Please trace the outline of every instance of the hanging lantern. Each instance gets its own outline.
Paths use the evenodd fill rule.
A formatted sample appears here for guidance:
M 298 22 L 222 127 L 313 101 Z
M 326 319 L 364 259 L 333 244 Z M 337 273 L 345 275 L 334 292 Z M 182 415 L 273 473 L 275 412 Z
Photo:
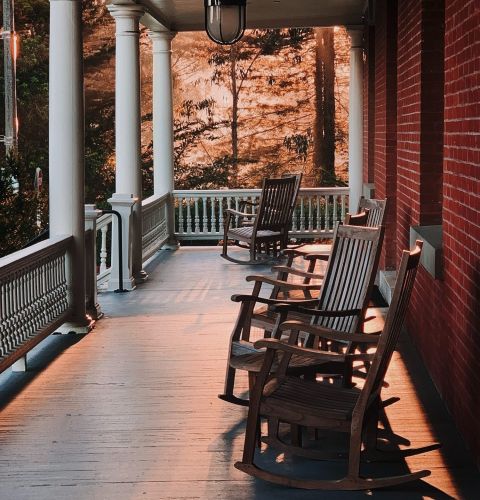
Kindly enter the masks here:
M 246 21 L 246 0 L 204 0 L 205 10 L 205 29 L 210 39 L 219 44 L 228 45 L 235 43 L 242 37 L 245 29 Z

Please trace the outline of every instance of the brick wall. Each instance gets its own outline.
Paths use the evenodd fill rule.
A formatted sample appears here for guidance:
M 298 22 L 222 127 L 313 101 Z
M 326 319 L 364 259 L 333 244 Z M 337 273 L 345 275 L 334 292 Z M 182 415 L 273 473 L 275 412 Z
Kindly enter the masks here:
M 480 6 L 477 0 L 445 0 L 445 130 L 444 135 L 443 210 L 445 277 L 443 295 L 447 298 L 443 313 L 449 330 L 443 329 L 443 336 L 451 352 L 441 352 L 429 362 L 437 376 L 447 378 L 443 382 L 445 399 L 461 430 L 480 461 L 480 289 L 480 55 Z
M 365 74 L 363 89 L 364 115 L 363 132 L 364 130 L 363 161 L 363 183 L 374 183 L 374 158 L 375 130 L 375 54 L 374 50 L 375 46 L 375 30 L 374 26 L 367 26 L 364 35 L 365 46 L 367 47 L 364 68 L 364 76 Z
M 427 225 L 440 224 L 442 219 L 443 124 L 444 62 L 444 7 L 443 0 L 398 0 L 398 58 L 397 81 L 397 264 L 401 258 L 401 250 L 409 246 L 409 229 L 411 225 Z
M 375 85 L 377 105 L 375 120 L 375 182 L 378 196 L 392 194 L 388 158 L 398 160 L 394 162 L 396 195 L 399 201 L 393 215 L 396 226 L 396 254 L 408 244 L 409 225 L 413 223 L 427 224 L 441 223 L 443 227 L 444 280 L 435 280 L 420 267 L 409 313 L 408 330 L 418 347 L 433 379 L 465 440 L 480 464 L 480 158 L 480 6 L 478 0 L 445 0 L 444 11 L 441 1 L 427 0 L 420 1 L 398 0 L 398 62 L 398 109 L 395 118 L 395 157 L 388 146 L 394 144 L 389 131 L 389 96 L 392 83 L 388 81 L 388 28 L 391 23 L 390 1 L 377 2 L 376 39 L 375 55 L 376 71 Z M 444 85 L 440 84 L 439 54 L 444 29 Z M 386 263 L 391 264 L 391 250 L 387 248 Z
M 397 77 L 396 73 L 397 63 L 396 59 L 397 35 L 397 4 L 396 0 L 376 2 L 375 54 L 375 120 L 374 174 L 375 182 L 375 195 L 379 198 L 388 197 L 389 204 L 386 215 L 386 230 L 380 266 L 381 269 L 395 269 L 396 235 L 396 141 L 396 95 Z

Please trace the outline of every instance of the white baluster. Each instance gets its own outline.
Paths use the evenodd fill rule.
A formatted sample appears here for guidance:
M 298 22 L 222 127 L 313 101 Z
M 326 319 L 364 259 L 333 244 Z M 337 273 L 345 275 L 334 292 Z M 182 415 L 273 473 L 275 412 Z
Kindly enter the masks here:
M 208 228 L 208 223 L 207 202 L 207 195 L 202 196 L 203 211 L 202 226 L 202 230 L 203 234 L 206 234 L 210 232 Z
M 239 211 L 239 204 L 240 198 L 237 196 L 234 197 L 235 206 L 234 210 Z M 235 216 L 234 219 L 234 225 L 235 227 L 238 226 L 238 216 Z
M 195 233 L 198 234 L 200 233 L 200 222 L 198 206 L 199 205 L 198 201 L 198 197 L 195 197 L 194 200 L 194 209 L 195 217 L 194 219 Z
M 309 232 L 313 232 L 313 219 L 314 221 L 313 212 L 313 208 L 312 197 L 310 194 L 308 197 L 308 228 Z
M 187 197 L 189 198 L 186 198 L 187 208 L 187 233 L 188 235 L 192 234 L 192 226 L 191 207 L 191 198 Z
M 296 233 L 297 231 L 297 216 L 298 200 L 295 208 L 293 212 L 292 219 L 292 233 Z
M 333 226 L 334 228 L 338 220 L 338 199 L 337 195 L 333 195 Z
M 321 206 L 321 199 L 319 195 L 316 196 L 317 214 L 317 226 L 316 228 L 318 233 L 320 233 L 322 229 L 322 225 Z
M 179 226 L 178 230 L 179 234 L 183 234 L 184 232 L 184 227 L 183 208 L 183 198 L 181 197 L 179 198 L 178 199 L 178 220 Z
M 218 199 L 219 203 L 219 233 L 221 234 L 223 233 L 224 219 L 224 210 L 223 203 L 225 198 L 221 195 L 220 195 Z M 227 207 L 228 209 L 228 204 Z
M 302 233 L 305 232 L 305 215 L 304 202 L 304 198 L 302 195 L 300 198 L 300 230 Z
M 325 195 L 325 231 L 329 231 L 331 226 L 330 225 L 330 197 L 329 195 Z
M 100 262 L 100 273 L 105 272 L 107 269 L 107 239 L 108 225 L 106 225 L 101 228 L 101 239 Z
M 343 193 L 341 196 L 341 219 L 342 221 L 345 219 L 346 213 L 346 197 Z
M 217 223 L 215 213 L 216 204 L 216 200 L 215 196 L 213 196 L 209 199 L 211 200 L 210 215 L 211 233 L 217 233 Z

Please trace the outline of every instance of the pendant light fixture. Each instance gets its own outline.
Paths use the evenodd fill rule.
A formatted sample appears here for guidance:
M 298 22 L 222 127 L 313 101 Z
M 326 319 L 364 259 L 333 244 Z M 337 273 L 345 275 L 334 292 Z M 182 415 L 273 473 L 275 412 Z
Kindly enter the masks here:
M 205 10 L 205 29 L 210 39 L 219 44 L 226 45 L 230 45 L 238 41 L 243 35 L 246 23 L 246 0 L 204 0 Z

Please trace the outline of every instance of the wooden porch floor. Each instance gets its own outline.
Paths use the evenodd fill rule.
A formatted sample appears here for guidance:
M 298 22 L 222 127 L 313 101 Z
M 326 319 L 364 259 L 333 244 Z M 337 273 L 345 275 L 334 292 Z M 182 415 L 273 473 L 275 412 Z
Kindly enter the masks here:
M 243 279 L 253 268 L 230 264 L 220 258 L 218 248 L 195 247 L 163 252 L 148 266 L 149 280 L 131 294 L 103 294 L 100 300 L 106 316 L 88 336 L 53 335 L 30 355 L 28 372 L 23 374 L 7 372 L 0 376 L 0 499 L 233 499 L 264 499 L 363 498 L 368 495 L 380 498 L 479 498 L 480 476 L 409 342 L 403 340 L 387 378 L 389 385 L 383 396 L 400 396 L 402 400 L 387 409 L 387 417 L 394 431 L 417 447 L 441 440 L 443 449 L 407 459 L 403 467 L 432 469 L 432 475 L 424 481 L 391 490 L 351 493 L 308 492 L 284 488 L 253 479 L 236 470 L 232 464 L 241 457 L 246 410 L 216 399 L 222 388 L 228 340 L 238 306 L 229 300 L 232 293 L 247 292 L 252 288 Z M 314 469 L 304 461 L 280 456 L 277 460 L 290 468 L 308 474 Z M 343 465 L 318 462 L 313 465 L 320 474 L 332 472 Z M 253 273 L 265 271 L 256 267 Z M 268 459 L 268 451 L 260 459 Z

